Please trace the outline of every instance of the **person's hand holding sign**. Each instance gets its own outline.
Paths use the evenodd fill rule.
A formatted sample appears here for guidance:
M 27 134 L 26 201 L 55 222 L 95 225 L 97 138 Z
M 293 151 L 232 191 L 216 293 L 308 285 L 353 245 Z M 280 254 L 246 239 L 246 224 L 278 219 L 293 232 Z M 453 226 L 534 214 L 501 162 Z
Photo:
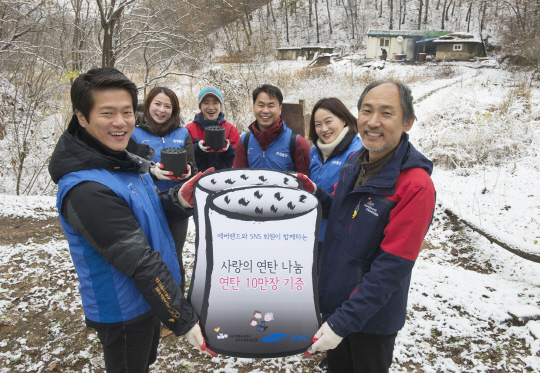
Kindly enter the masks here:
M 206 343 L 202 334 L 201 328 L 197 322 L 185 335 L 189 343 L 201 352 L 209 356 L 213 357 L 217 357 L 218 355 L 206 347 Z
M 315 194 L 317 190 L 317 188 L 316 184 L 311 181 L 307 176 L 301 173 L 297 173 L 295 176 L 302 184 L 302 189 L 313 194 Z
M 193 192 L 195 183 L 204 175 L 215 170 L 216 168 L 212 167 L 203 172 L 199 172 L 197 175 L 187 182 L 179 189 L 177 197 L 178 197 L 178 202 L 185 208 L 193 208 L 194 201 Z
M 343 338 L 334 333 L 327 323 L 325 322 L 319 329 L 316 333 L 313 338 L 313 343 L 308 349 L 305 353 L 306 356 L 309 356 L 314 353 L 319 351 L 322 352 L 332 349 L 336 348 L 342 340 Z

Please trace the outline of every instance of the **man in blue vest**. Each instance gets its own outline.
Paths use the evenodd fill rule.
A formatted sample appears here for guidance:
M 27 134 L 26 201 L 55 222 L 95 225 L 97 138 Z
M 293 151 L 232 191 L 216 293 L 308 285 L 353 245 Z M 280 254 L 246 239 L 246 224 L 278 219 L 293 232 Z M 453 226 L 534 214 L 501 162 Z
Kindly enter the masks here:
M 233 168 L 261 168 L 285 171 L 295 171 L 309 175 L 310 154 L 310 146 L 302 136 L 293 134 L 291 129 L 287 127 L 285 122 L 281 116 L 283 97 L 280 89 L 267 83 L 253 90 L 253 111 L 256 119 L 248 128 L 248 132 L 242 135 L 241 140 L 237 145 Z
M 134 109 L 137 104 L 137 86 L 115 68 L 96 68 L 76 78 L 71 89 L 71 97 L 74 113 L 67 129 L 60 138 L 52 155 L 49 171 L 54 182 L 58 184 L 57 203 L 61 223 L 65 231 L 74 265 L 80 282 L 79 287 L 87 326 L 95 328 L 102 344 L 107 372 L 143 373 L 156 360 L 160 334 L 160 321 L 177 335 L 186 335 L 189 342 L 201 351 L 215 355 L 206 348 L 198 322 L 198 316 L 184 297 L 180 288 L 181 275 L 173 240 L 166 218 L 187 219 L 192 213 L 194 184 L 201 174 L 183 185 L 157 194 L 149 172 L 153 149 L 131 139 L 135 122 Z

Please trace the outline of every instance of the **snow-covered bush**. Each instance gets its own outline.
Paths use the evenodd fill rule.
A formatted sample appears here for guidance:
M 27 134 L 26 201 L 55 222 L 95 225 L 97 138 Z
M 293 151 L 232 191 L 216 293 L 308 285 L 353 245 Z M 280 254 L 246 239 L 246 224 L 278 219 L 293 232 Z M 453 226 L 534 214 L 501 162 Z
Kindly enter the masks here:
M 425 116 L 420 124 L 422 135 L 417 137 L 423 151 L 435 164 L 449 168 L 457 168 L 470 167 L 477 164 L 496 165 L 528 155 L 534 155 L 539 144 L 539 136 L 540 124 L 538 110 L 532 108 L 530 87 L 526 83 L 522 82 L 507 90 L 499 102 L 494 97 L 491 103 L 479 98 L 487 92 L 471 93 L 472 86 L 468 85 L 460 89 L 456 89 L 448 99 Z

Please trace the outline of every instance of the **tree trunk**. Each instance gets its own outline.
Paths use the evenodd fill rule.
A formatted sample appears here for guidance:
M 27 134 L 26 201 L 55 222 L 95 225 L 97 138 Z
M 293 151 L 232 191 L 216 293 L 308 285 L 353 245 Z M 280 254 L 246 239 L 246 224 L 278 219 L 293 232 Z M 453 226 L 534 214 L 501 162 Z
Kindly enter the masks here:
M 480 34 L 481 39 L 482 37 L 482 32 L 484 28 L 485 16 L 486 15 L 487 3 L 485 0 L 481 5 L 481 6 L 483 5 L 482 15 L 481 17 L 480 28 L 479 32 Z
M 420 30 L 420 27 L 422 19 L 423 0 L 419 0 L 419 6 L 418 23 L 418 30 Z
M 251 46 L 251 37 L 250 33 L 249 33 L 244 20 L 244 17 L 241 17 L 241 21 L 243 28 L 245 34 L 248 41 L 248 46 Z
M 275 23 L 276 21 L 275 16 L 273 10 L 272 2 L 270 2 L 269 5 L 272 17 L 273 22 Z
M 389 0 L 390 6 L 390 22 L 389 29 L 392 30 L 393 30 L 393 0 Z
M 318 0 L 315 0 L 315 11 L 316 29 L 317 39 L 317 43 L 320 43 L 319 27 L 318 18 L 318 5 L 317 7 Z
M 401 24 L 405 24 L 406 11 L 407 7 L 407 0 L 403 0 L 403 16 L 401 22 Z
M 443 9 L 441 19 L 441 30 L 444 30 L 444 28 L 445 22 L 444 24 L 445 18 L 445 12 L 447 1 L 448 0 L 444 0 Z
M 247 8 L 245 2 L 243 5 L 244 13 L 248 27 L 250 38 L 252 35 L 252 30 L 250 22 L 250 18 L 251 16 Z
M 285 12 L 286 30 L 286 40 L 288 44 L 289 42 L 289 31 L 288 14 L 288 8 L 286 4 L 285 6 Z
M 352 31 L 352 39 L 355 39 L 355 22 L 354 13 L 352 5 L 352 0 L 348 0 L 349 10 L 351 17 L 350 16 L 351 21 Z
M 427 24 L 428 20 L 429 2 L 429 0 L 425 0 L 425 6 L 424 19 L 423 23 L 426 24 Z
M 329 25 L 329 29 L 331 35 L 333 31 L 332 30 L 331 17 L 329 4 L 330 2 L 330 0 L 327 0 L 326 2 L 327 6 L 328 19 Z
M 309 25 L 311 28 L 312 24 L 312 14 L 313 0 L 309 0 L 308 6 L 309 8 Z
M 469 7 L 466 18 L 467 22 L 467 32 L 470 32 L 470 23 L 472 16 L 472 7 L 473 3 L 472 0 L 471 1 L 469 4 Z
M 453 2 L 453 0 L 450 0 L 446 9 L 445 16 L 445 20 L 448 21 L 449 19 L 449 15 L 448 17 L 449 10 Z

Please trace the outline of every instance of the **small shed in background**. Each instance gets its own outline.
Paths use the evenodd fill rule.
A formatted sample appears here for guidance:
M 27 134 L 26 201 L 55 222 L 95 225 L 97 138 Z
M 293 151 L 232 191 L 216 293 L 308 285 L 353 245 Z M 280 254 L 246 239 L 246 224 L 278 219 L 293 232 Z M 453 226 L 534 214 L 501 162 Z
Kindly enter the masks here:
M 475 57 L 485 57 L 486 55 L 485 47 L 481 39 L 476 39 L 473 34 L 462 32 L 455 32 L 440 37 L 432 42 L 436 44 L 436 51 L 435 60 L 444 60 L 467 61 Z
M 424 38 L 425 31 L 417 30 L 370 30 L 367 34 L 368 38 L 366 54 L 365 58 L 370 59 L 379 58 L 382 53 L 382 48 L 386 49 L 389 58 L 394 59 L 396 54 L 401 55 L 406 55 L 406 59 L 414 59 L 415 55 L 415 42 Z
M 278 53 L 277 58 L 279 60 L 296 60 L 300 57 L 305 57 L 306 60 L 312 60 L 317 53 L 319 55 L 325 53 L 332 54 L 334 50 L 334 47 L 320 46 L 303 46 L 299 47 L 281 47 L 276 49 Z

